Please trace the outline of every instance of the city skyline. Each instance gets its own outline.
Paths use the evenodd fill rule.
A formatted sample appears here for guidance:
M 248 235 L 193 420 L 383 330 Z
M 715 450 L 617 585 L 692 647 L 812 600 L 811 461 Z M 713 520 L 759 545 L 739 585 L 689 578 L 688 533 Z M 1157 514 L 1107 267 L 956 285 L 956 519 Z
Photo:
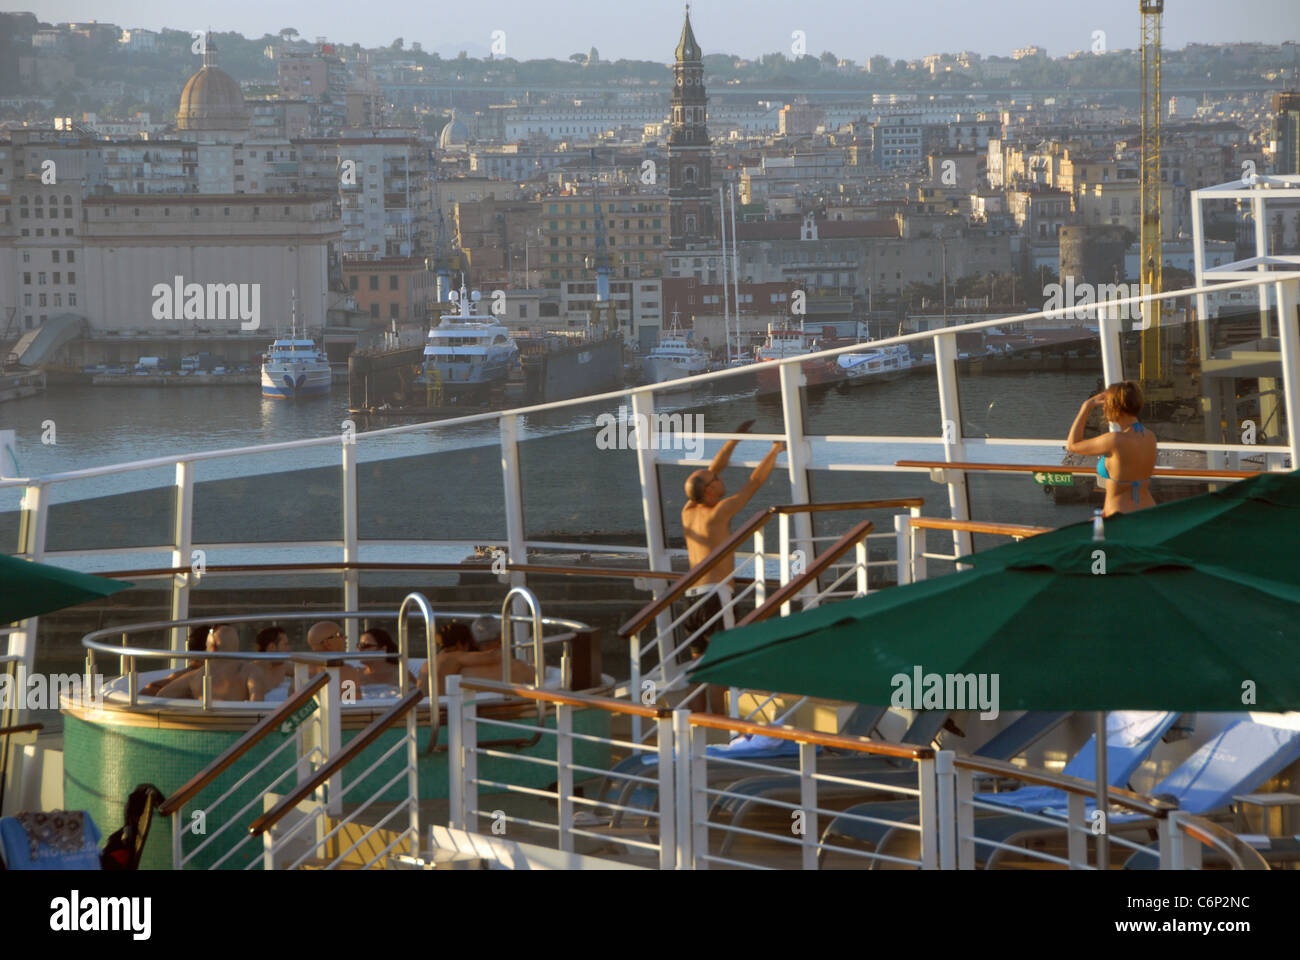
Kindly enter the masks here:
M 335 42 L 387 47 L 398 37 L 447 56 L 464 48 L 472 57 L 488 54 L 496 31 L 504 32 L 505 56 L 517 59 L 562 59 L 595 46 L 603 59 L 668 61 L 677 32 L 668 22 L 680 16 L 683 4 L 670 0 L 593 10 L 575 0 L 556 0 L 539 19 L 535 4 L 506 0 L 455 12 L 456 24 L 440 31 L 428 11 L 406 2 L 384 4 L 390 15 L 359 17 L 351 0 L 325 0 L 311 8 L 233 0 L 195 17 L 203 23 L 182 23 L 174 5 L 158 0 L 38 0 L 28 9 L 42 20 L 52 23 L 96 19 L 129 28 L 234 31 L 255 38 L 291 26 L 307 39 L 323 36 Z M 734 6 L 718 2 L 694 2 L 690 14 L 705 55 L 727 54 L 749 59 L 780 51 L 789 57 L 800 40 L 812 57 L 827 51 L 862 64 L 873 55 L 909 60 L 930 54 L 970 50 L 985 56 L 1007 56 L 1016 48 L 1039 45 L 1052 57 L 1096 48 L 1099 30 L 1107 50 L 1133 49 L 1138 43 L 1138 14 L 1134 0 L 1100 0 L 1087 9 L 1074 10 L 1037 3 L 1004 2 L 973 7 L 960 0 L 934 0 L 927 4 L 887 8 L 889 21 L 863 14 L 858 6 L 834 0 L 808 5 L 758 0 L 745 6 L 743 21 L 732 19 Z M 1189 0 L 1165 11 L 1164 44 L 1170 50 L 1192 43 L 1296 41 L 1300 36 L 1300 8 L 1291 0 L 1248 0 L 1226 9 L 1210 0 Z

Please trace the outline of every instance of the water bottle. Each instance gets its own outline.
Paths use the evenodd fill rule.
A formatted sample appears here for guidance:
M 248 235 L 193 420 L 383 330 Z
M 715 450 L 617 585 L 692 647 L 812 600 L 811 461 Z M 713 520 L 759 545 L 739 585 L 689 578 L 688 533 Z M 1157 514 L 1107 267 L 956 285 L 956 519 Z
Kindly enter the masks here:
M 1103 512 L 1100 508 L 1093 511 L 1093 520 L 1092 539 L 1094 542 L 1099 541 L 1104 541 L 1104 529 Z

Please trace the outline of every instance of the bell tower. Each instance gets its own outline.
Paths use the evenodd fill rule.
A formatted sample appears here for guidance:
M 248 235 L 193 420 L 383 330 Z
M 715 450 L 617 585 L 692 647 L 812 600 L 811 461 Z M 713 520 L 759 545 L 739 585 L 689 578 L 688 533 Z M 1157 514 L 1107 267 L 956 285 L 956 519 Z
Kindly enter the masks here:
M 707 103 L 701 49 L 696 41 L 690 21 L 688 3 L 683 29 L 675 53 L 671 102 L 671 130 L 667 146 L 669 175 L 670 249 L 683 249 L 692 245 L 712 242 L 715 238 L 714 212 L 710 165 L 711 151 L 706 122 Z

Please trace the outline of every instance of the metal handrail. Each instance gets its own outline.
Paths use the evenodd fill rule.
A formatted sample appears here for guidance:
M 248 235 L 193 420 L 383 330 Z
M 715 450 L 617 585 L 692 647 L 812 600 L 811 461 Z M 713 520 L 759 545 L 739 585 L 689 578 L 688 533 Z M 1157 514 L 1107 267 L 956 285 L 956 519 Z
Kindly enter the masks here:
M 0 489 L 38 484 L 42 485 L 191 462 L 295 449 L 338 445 L 345 441 L 337 435 L 264 445 L 153 458 L 147 460 L 68 471 L 37 477 L 0 479 Z M 766 365 L 777 368 L 787 365 L 829 359 L 845 354 L 892 345 L 933 340 L 936 335 L 951 335 L 1055 318 L 1069 318 L 1082 307 L 1071 305 L 1031 312 L 890 337 L 868 343 L 860 343 L 767 361 Z M 676 380 L 570 399 L 515 408 L 508 411 L 491 411 L 443 420 L 377 429 L 353 434 L 351 443 L 361 439 L 425 432 L 434 424 L 438 430 L 474 423 L 494 422 L 505 416 L 519 416 L 646 394 L 672 387 Z M 1300 279 L 1299 271 L 1276 271 L 1253 278 L 1111 300 L 1090 306 L 1094 310 L 1140 305 L 1145 302 L 1173 299 L 1288 282 Z M 705 383 L 736 376 L 753 375 L 751 368 L 739 367 L 691 376 L 690 383 Z
M 1180 811 L 1169 817 L 1174 826 L 1206 846 L 1216 849 L 1226 857 L 1235 870 L 1271 870 L 1270 866 L 1266 859 L 1253 847 L 1222 826 L 1205 818 Z
M 329 681 L 329 674 L 323 672 L 307 683 L 305 687 L 273 712 L 269 714 L 162 803 L 158 808 L 159 815 L 167 816 L 178 810 L 270 733 L 277 726 L 313 698 Z
M 408 693 L 408 667 L 409 645 L 407 635 L 407 607 L 413 603 L 418 607 L 424 620 L 426 636 L 426 667 L 428 674 L 428 693 L 431 719 L 429 740 L 424 753 L 432 753 L 436 749 L 441 721 L 441 712 L 437 707 L 437 658 L 433 646 L 435 638 L 434 628 L 435 618 L 427 599 L 421 593 L 412 592 L 404 598 L 399 608 L 397 622 L 399 657 L 400 661 L 399 696 L 405 697 Z
M 1007 762 L 979 757 L 958 755 L 954 759 L 954 765 L 959 768 L 1019 781 L 1023 783 L 1047 786 L 1069 793 L 1082 795 L 1088 799 L 1096 797 L 1097 785 L 1093 782 L 1062 774 L 1055 774 L 1023 768 Z M 1107 790 L 1110 802 L 1154 818 L 1162 818 L 1177 809 L 1177 805 L 1157 798 L 1151 798 L 1119 787 L 1111 786 Z
M 0 736 L 8 736 L 12 734 L 18 734 L 42 730 L 44 727 L 44 723 L 34 722 L 4 727 L 0 727 Z
M 815 561 L 801 574 L 779 589 L 760 606 L 748 613 L 736 626 L 741 627 L 767 619 L 806 586 L 817 579 L 827 568 L 874 529 L 873 521 L 866 520 L 857 524 L 817 557 Z
M 626 638 L 640 631 L 661 612 L 668 607 L 703 576 L 714 569 L 760 526 L 774 515 L 868 509 L 885 509 L 899 507 L 914 508 L 923 506 L 925 499 L 913 497 L 876 500 L 848 501 L 814 504 L 790 504 L 774 505 L 753 515 L 720 546 L 716 548 L 703 560 L 681 575 L 662 596 L 650 602 L 618 629 L 619 636 Z
M 334 562 L 275 563 L 269 564 L 225 564 L 207 571 L 206 576 L 243 573 L 265 573 L 273 571 L 330 573 L 335 572 L 413 571 L 426 572 L 492 572 L 491 564 L 356 562 Z M 507 572 L 634 579 L 651 579 L 674 580 L 680 575 L 670 571 L 656 571 L 645 569 L 570 566 L 539 564 L 518 564 L 507 562 Z M 160 567 L 101 572 L 94 575 L 109 578 L 130 577 L 141 579 L 175 576 L 191 572 L 191 565 L 171 567 Z
M 413 690 L 356 736 L 336 756 L 331 758 L 311 777 L 282 799 L 269 811 L 249 825 L 249 834 L 258 837 L 277 823 L 293 808 L 309 796 L 322 784 L 339 772 L 396 721 L 415 708 L 421 698 L 420 690 Z
M 897 460 L 893 466 L 906 469 L 953 470 L 968 472 L 1068 473 L 1089 475 L 1095 473 L 1095 465 L 1033 465 L 953 461 Z M 1267 471 L 1228 470 L 1154 467 L 1151 477 L 1157 478 L 1218 479 L 1244 479 L 1256 476 Z M 1279 446 L 1275 452 L 1286 452 L 1287 448 Z M 1268 452 L 1268 448 L 1260 447 L 1261 452 Z

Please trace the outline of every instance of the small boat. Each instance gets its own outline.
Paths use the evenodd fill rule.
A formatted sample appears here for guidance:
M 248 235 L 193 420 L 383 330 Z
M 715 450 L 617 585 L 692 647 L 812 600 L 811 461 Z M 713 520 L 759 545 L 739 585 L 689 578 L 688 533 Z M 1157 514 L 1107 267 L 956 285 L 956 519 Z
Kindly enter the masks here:
M 779 389 L 779 372 L 776 366 L 761 366 L 769 361 L 788 359 L 824 349 L 816 335 L 801 328 L 777 327 L 769 323 L 767 340 L 756 351 L 756 363 L 760 365 L 758 372 L 758 388 L 760 392 L 771 392 Z M 821 359 L 800 364 L 807 386 L 817 386 L 831 382 L 843 375 L 832 361 Z
M 429 390 L 440 391 L 444 397 L 460 400 L 486 397 L 494 386 L 503 386 L 519 359 L 519 352 L 508 328 L 493 317 L 475 313 L 475 304 L 480 299 L 478 293 L 469 294 L 463 280 L 458 295 L 452 293 L 459 306 L 458 312 L 442 314 L 438 325 L 428 331 L 424 355 L 423 373 L 414 381 Z

